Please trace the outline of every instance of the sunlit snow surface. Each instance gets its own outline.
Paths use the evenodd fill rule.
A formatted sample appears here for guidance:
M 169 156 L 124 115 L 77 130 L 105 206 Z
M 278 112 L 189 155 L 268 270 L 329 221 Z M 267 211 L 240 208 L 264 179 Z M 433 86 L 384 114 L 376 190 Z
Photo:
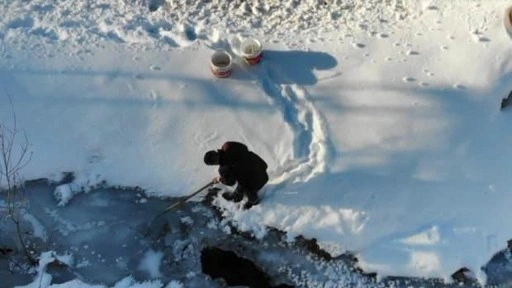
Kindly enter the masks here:
M 319 244 L 334 255 L 352 250 L 366 271 L 389 275 L 448 278 L 454 271 L 467 266 L 482 283 L 486 277 L 480 268 L 512 238 L 510 165 L 512 138 L 509 109 L 499 110 L 501 99 L 510 93 L 512 77 L 509 1 L 380 1 L 376 0 L 320 1 L 60 1 L 33 1 L 5 1 L 0 4 L 0 122 L 11 127 L 15 113 L 18 128 L 24 130 L 30 143 L 31 161 L 21 172 L 24 179 L 59 179 L 62 172 L 75 172 L 76 180 L 52 191 L 54 204 L 40 212 L 57 217 L 51 207 L 70 208 L 76 199 L 102 185 L 140 187 L 152 196 L 182 196 L 207 183 L 217 172 L 202 163 L 203 153 L 229 140 L 244 142 L 268 162 L 271 180 L 262 193 L 262 204 L 244 213 L 227 204 L 222 214 L 238 228 L 263 239 L 266 225 L 285 231 L 288 241 L 299 235 L 318 239 Z M 230 50 L 234 37 L 256 36 L 263 44 L 264 61 L 250 68 L 236 57 L 232 78 L 215 80 L 208 68 L 209 57 L 217 47 Z M 76 215 L 86 220 L 67 226 L 73 218 L 62 217 L 61 235 L 92 226 L 101 231 L 108 219 L 87 220 L 91 211 Z M 147 249 L 139 257 L 147 261 L 130 267 L 132 273 L 160 274 L 165 266 L 149 267 L 148 262 L 166 258 L 155 249 Z M 34 233 L 49 241 L 55 232 L 37 228 Z M 26 221 L 37 227 L 40 215 L 32 212 Z

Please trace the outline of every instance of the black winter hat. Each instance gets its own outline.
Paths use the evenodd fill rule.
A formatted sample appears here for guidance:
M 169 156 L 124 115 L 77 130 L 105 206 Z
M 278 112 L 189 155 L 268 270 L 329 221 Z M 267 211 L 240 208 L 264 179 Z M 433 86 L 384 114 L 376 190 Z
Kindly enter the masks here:
M 204 156 L 204 163 L 207 165 L 218 165 L 219 163 L 219 154 L 218 152 L 214 150 L 209 150 L 211 151 L 206 152 Z

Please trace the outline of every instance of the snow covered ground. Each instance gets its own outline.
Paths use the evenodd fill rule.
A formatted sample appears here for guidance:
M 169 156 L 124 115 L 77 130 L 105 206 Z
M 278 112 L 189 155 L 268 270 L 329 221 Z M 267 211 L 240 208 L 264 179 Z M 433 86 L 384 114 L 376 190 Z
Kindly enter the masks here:
M 266 225 L 287 231 L 290 239 L 298 235 L 316 239 L 335 256 L 347 250 L 357 254 L 365 270 L 387 275 L 447 277 L 461 267 L 468 267 L 484 282 L 480 267 L 512 237 L 510 179 L 511 154 L 510 111 L 498 109 L 501 101 L 512 90 L 511 31 L 507 19 L 510 1 L 361 1 L 231 1 L 111 0 L 47 2 L 35 1 L 2 1 L 0 25 L 0 123 L 12 124 L 12 111 L 29 138 L 32 159 L 22 172 L 25 179 L 47 178 L 59 180 L 63 172 L 74 171 L 75 181 L 55 189 L 55 203 L 69 206 L 75 195 L 104 182 L 114 186 L 137 186 L 156 196 L 183 196 L 207 183 L 217 172 L 202 163 L 203 153 L 229 140 L 242 141 L 269 163 L 271 180 L 262 193 L 263 202 L 249 211 L 241 211 L 234 205 L 225 206 L 224 215 L 242 230 L 264 237 Z M 208 69 L 209 58 L 216 48 L 229 48 L 232 37 L 257 37 L 264 45 L 264 62 L 249 68 L 237 58 L 231 78 L 215 79 Z

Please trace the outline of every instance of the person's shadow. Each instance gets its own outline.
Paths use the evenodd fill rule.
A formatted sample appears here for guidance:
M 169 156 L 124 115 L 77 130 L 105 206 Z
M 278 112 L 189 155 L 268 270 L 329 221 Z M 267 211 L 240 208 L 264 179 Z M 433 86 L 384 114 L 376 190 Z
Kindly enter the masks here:
M 233 74 L 233 78 L 241 80 L 254 80 L 254 73 L 260 76 L 267 77 L 277 84 L 294 84 L 307 86 L 316 84 L 318 80 L 314 73 L 315 70 L 328 70 L 334 68 L 337 64 L 336 58 L 324 52 L 309 51 L 289 50 L 263 50 L 263 59 L 259 64 L 252 66 L 248 66 L 240 58 Z

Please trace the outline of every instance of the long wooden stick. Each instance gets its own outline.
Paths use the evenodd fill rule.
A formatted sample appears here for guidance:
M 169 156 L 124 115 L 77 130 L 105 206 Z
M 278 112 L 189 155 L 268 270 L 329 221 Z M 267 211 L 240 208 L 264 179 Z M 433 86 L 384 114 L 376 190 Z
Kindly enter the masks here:
M 174 203 L 168 206 L 161 214 L 163 214 L 184 203 L 188 200 L 190 199 L 201 192 L 205 189 L 213 184 L 213 181 L 210 181 L 210 182 L 196 191 Z

